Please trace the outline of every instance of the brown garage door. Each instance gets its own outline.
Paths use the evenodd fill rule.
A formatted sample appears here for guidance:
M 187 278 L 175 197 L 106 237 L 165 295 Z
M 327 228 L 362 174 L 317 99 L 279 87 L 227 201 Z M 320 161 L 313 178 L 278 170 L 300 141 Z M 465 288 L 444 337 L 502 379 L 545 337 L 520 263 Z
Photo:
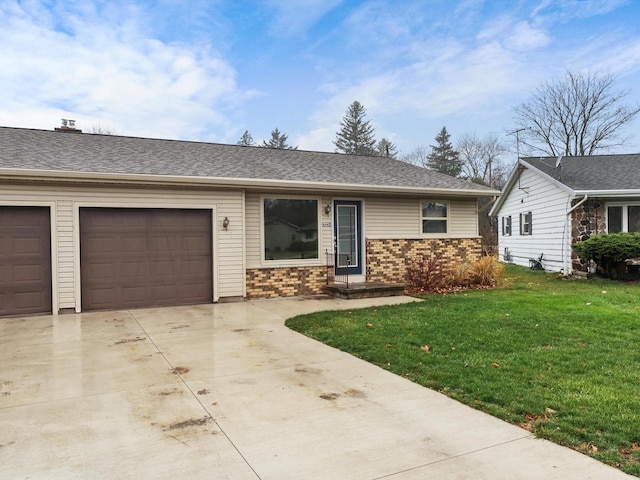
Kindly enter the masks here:
M 46 207 L 8 207 L 0 206 L 0 315 L 18 315 L 51 312 L 52 302 L 50 210 Z
M 128 308 L 206 303 L 212 302 L 212 227 L 211 210 L 80 208 L 82 310 Z

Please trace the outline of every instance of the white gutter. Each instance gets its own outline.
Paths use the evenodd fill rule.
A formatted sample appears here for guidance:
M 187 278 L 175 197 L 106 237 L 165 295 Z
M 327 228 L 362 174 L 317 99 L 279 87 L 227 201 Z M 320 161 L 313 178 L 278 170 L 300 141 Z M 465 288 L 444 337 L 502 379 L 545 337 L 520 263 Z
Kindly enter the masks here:
M 588 195 L 586 194 L 585 194 L 583 199 L 581 200 L 570 209 L 567 213 L 568 216 L 570 214 L 580 206 L 588 199 Z
M 576 196 L 581 195 L 587 195 L 590 197 L 615 197 L 619 198 L 624 197 L 629 197 L 640 196 L 640 189 L 630 189 L 628 190 L 584 190 L 582 191 L 576 190 L 575 193 Z
M 303 191 L 341 191 L 365 193 L 454 196 L 479 197 L 491 197 L 501 194 L 496 190 L 480 190 L 448 188 L 428 188 L 379 185 L 345 184 L 340 183 L 240 178 L 181 176 L 146 174 L 103 173 L 89 172 L 17 169 L 0 169 L 0 178 L 14 180 L 47 180 L 57 182 L 82 182 L 116 184 L 150 184 L 180 186 L 178 185 L 218 187 L 226 188 L 233 187 L 241 188 L 302 190 Z

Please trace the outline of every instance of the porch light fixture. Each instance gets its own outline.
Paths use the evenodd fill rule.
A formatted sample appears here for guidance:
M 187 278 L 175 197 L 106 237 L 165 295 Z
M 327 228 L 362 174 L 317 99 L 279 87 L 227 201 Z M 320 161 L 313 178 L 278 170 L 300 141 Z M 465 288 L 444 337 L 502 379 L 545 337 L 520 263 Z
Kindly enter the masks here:
M 325 215 L 329 215 L 331 211 L 331 206 L 330 204 L 326 204 L 323 209 L 325 214 Z
M 222 227 L 223 225 L 224 230 L 227 230 L 229 226 L 230 222 L 227 216 L 226 218 L 226 215 L 222 222 Z

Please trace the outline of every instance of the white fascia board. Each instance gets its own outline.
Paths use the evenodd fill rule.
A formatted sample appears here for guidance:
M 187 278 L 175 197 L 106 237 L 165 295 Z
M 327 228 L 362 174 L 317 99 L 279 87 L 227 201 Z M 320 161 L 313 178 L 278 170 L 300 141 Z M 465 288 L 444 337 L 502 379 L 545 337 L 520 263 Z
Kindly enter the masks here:
M 619 198 L 628 197 L 640 197 L 640 189 L 635 189 L 631 190 L 576 190 L 575 192 L 576 196 L 582 196 L 587 195 L 591 198 L 596 197 Z
M 501 197 L 498 200 L 489 213 L 490 216 L 496 216 L 513 187 L 524 169 L 528 169 L 535 173 L 567 193 L 573 197 L 577 196 L 575 191 L 566 185 L 562 183 L 523 160 L 519 159 L 510 176 L 506 184 Z
M 108 173 L 18 169 L 0 169 L 0 178 L 19 180 L 46 180 L 58 182 L 80 182 L 118 184 L 145 184 L 197 186 L 250 188 L 263 189 L 297 189 L 305 191 L 343 191 L 364 193 L 428 195 L 477 197 L 488 197 L 499 196 L 500 192 L 496 190 L 455 189 L 451 188 L 429 188 L 377 185 L 349 184 L 342 184 L 327 182 L 319 182 L 238 178 L 181 176 L 138 174 Z

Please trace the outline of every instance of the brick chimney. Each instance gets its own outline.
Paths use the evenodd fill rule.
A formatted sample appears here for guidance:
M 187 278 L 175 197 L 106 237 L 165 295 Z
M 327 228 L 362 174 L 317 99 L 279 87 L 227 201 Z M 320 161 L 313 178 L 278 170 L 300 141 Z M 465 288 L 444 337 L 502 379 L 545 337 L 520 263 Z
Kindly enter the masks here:
M 82 129 L 76 129 L 75 126 L 75 120 L 67 119 L 62 119 L 62 124 L 60 127 L 56 127 L 54 130 L 58 132 L 73 133 L 82 133 Z

